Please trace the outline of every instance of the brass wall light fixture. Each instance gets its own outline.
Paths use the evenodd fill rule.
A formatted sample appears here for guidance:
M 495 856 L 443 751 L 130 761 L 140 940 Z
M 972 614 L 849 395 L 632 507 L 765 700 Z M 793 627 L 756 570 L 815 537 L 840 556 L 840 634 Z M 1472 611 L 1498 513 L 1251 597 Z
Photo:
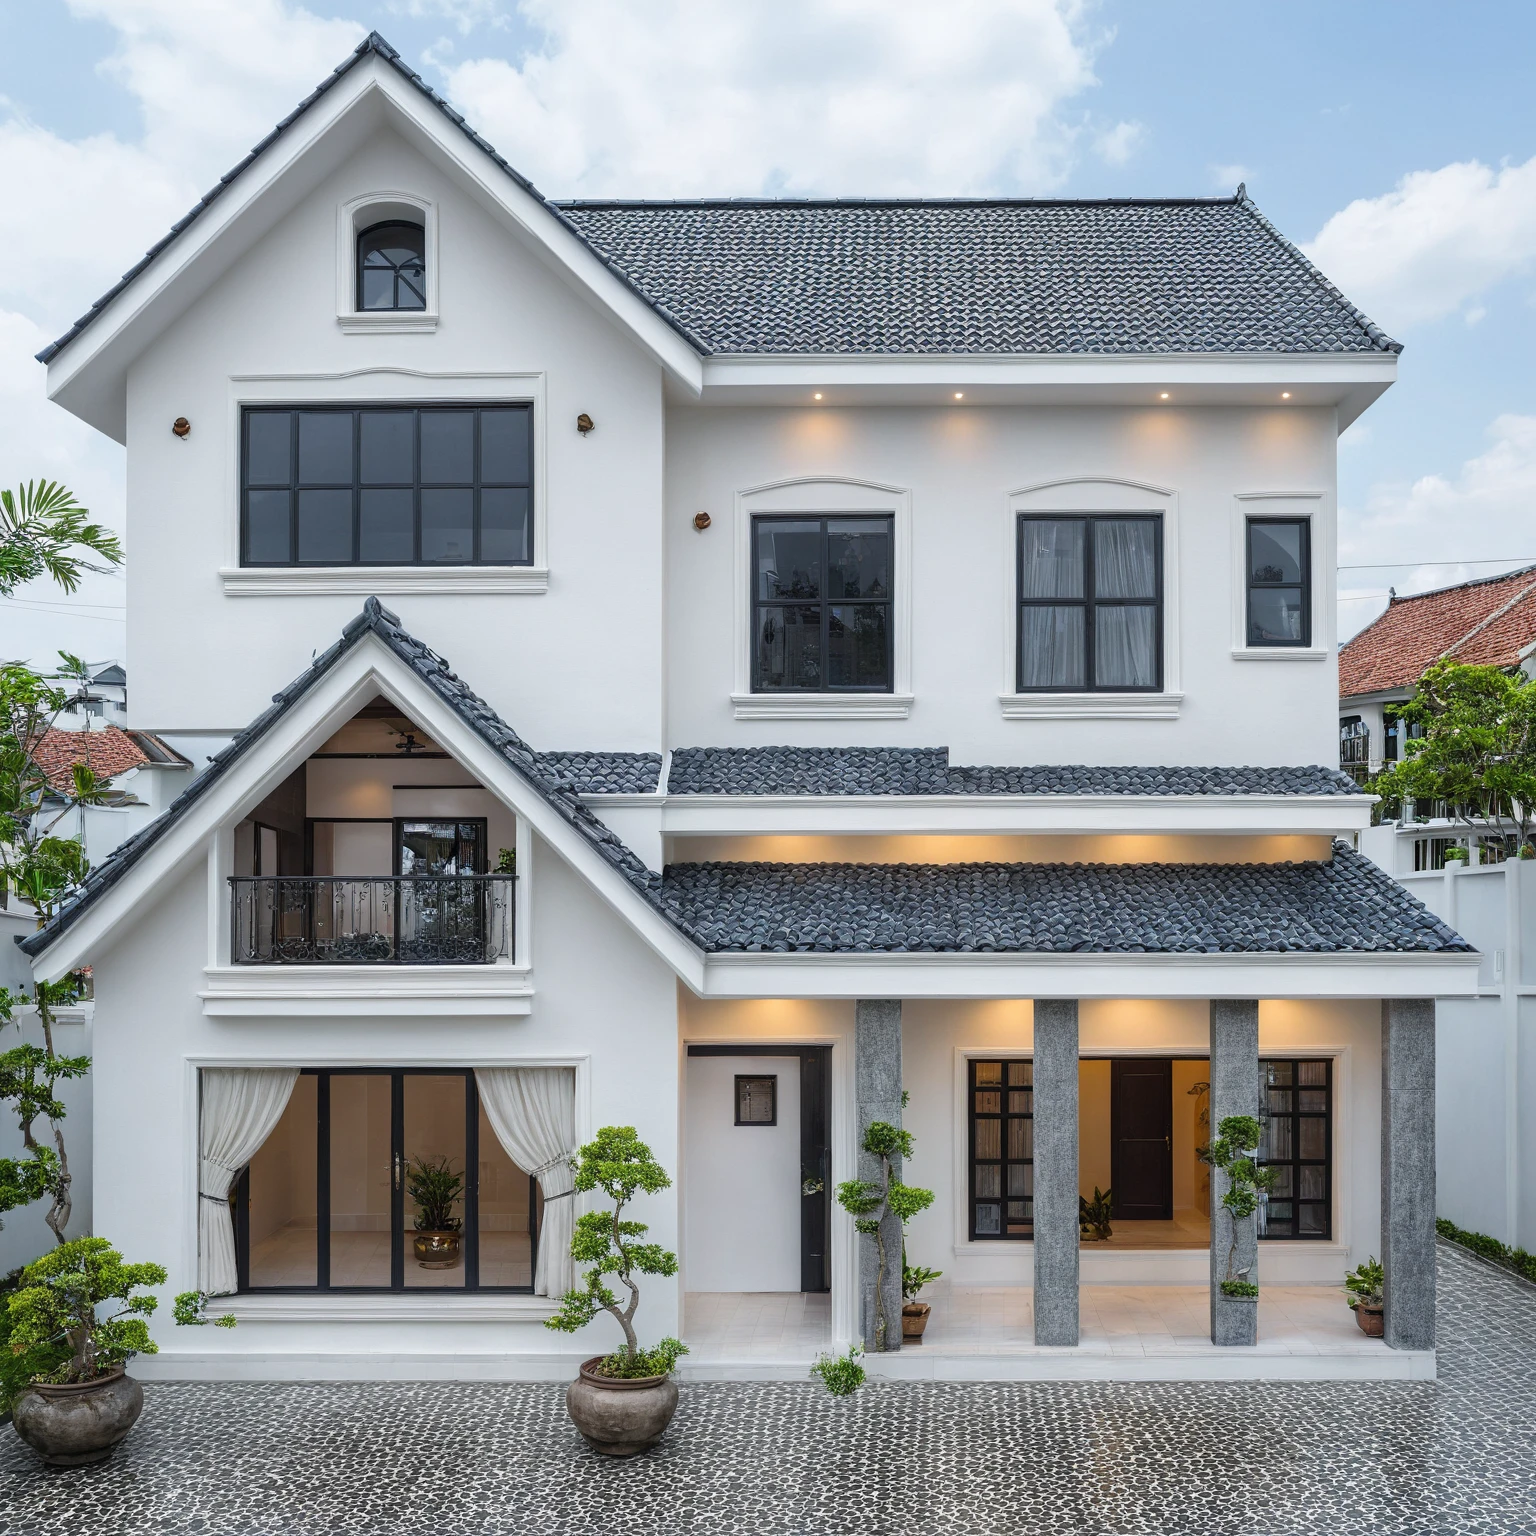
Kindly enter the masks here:
M 191 425 L 188 419 L 184 417 L 178 417 L 173 421 L 171 429 L 178 438 L 185 440 L 190 435 Z
M 592 418 L 587 413 L 582 413 L 577 416 L 576 425 L 578 432 L 584 436 L 591 433 L 594 429 L 595 424 Z
M 711 526 L 711 515 L 705 511 L 700 511 L 693 517 L 693 525 L 697 531 L 703 532 Z

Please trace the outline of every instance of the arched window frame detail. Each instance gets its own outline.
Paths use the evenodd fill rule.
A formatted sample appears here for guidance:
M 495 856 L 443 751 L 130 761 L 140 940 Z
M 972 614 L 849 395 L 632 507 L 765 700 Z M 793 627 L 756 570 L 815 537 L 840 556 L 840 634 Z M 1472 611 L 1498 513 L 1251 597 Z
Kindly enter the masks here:
M 378 190 L 348 200 L 339 205 L 337 229 L 337 309 L 339 327 L 347 334 L 434 332 L 439 322 L 439 254 L 437 203 L 417 193 L 395 190 Z M 426 309 L 363 311 L 358 306 L 359 236 L 377 225 L 395 222 L 418 224 L 423 230 Z

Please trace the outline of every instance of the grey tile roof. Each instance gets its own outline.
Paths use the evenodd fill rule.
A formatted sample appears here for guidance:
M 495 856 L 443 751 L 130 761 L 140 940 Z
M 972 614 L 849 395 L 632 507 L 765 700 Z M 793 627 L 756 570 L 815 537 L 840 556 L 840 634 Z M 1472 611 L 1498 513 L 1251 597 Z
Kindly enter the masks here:
M 562 201 L 557 204 L 588 240 L 711 354 L 990 354 L 1369 353 L 1401 350 L 1264 219 L 1242 188 L 1231 198 L 1066 200 L 705 200 L 688 202 Z
M 1360 795 L 1361 787 L 1335 768 L 1320 766 L 1290 767 L 1111 766 L 1065 765 L 998 767 L 949 765 L 947 748 L 793 747 L 683 748 L 673 752 L 667 786 L 670 794 L 781 795 L 909 795 L 944 794 L 1115 795 Z
M 360 61 L 374 55 L 389 65 L 701 354 L 1346 353 L 1401 351 L 1272 227 L 1240 187 L 1235 198 L 1067 200 L 970 199 L 710 200 L 675 202 L 549 200 L 495 150 L 374 31 L 67 331 L 36 355 L 45 364 L 80 334 L 265 152 Z
M 550 779 L 583 795 L 634 794 L 653 793 L 657 790 L 662 760 L 660 753 L 556 751 L 535 753 L 539 765 Z
M 1062 953 L 1470 952 L 1472 947 L 1373 863 L 1338 843 L 1329 863 L 1246 865 L 1180 864 L 848 864 L 719 863 L 670 865 L 662 877 L 662 905 L 707 952 L 991 952 Z

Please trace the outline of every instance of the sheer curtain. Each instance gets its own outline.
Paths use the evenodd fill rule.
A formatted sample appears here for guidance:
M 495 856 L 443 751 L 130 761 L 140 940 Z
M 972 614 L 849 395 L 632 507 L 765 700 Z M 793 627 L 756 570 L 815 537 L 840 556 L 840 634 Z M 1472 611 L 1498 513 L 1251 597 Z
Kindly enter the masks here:
M 1096 599 L 1143 600 L 1146 606 L 1096 606 L 1094 623 L 1095 683 L 1101 687 L 1152 687 L 1157 683 L 1156 622 L 1158 524 L 1150 519 L 1097 521 L 1094 526 L 1094 581 Z
M 488 1121 L 505 1151 L 519 1167 L 538 1178 L 544 1204 L 534 1279 L 534 1294 L 560 1298 L 575 1286 L 575 1272 L 570 1250 L 574 1219 L 575 1075 L 573 1068 L 496 1068 L 476 1068 L 477 1087 Z
M 228 1204 L 228 1193 L 235 1178 L 257 1152 L 280 1120 L 299 1074 L 297 1068 L 205 1068 L 201 1074 L 199 1213 L 199 1288 L 208 1295 L 233 1294 L 238 1284 L 232 1214 Z

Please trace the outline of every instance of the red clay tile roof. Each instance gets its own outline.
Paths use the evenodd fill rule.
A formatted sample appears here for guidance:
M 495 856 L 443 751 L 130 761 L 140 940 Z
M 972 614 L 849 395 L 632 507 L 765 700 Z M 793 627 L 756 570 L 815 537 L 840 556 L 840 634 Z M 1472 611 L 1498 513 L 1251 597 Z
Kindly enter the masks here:
M 50 727 L 35 749 L 35 760 L 51 783 L 60 788 L 71 787 L 71 768 L 78 763 L 88 764 L 99 780 L 107 780 L 151 761 L 126 732 L 115 726 L 95 731 L 68 731 Z
M 1536 568 L 1532 567 L 1394 600 L 1383 615 L 1340 648 L 1339 662 L 1341 699 L 1413 686 L 1431 663 L 1444 656 L 1470 664 L 1511 666 L 1519 662 L 1521 651 L 1536 640 Z

